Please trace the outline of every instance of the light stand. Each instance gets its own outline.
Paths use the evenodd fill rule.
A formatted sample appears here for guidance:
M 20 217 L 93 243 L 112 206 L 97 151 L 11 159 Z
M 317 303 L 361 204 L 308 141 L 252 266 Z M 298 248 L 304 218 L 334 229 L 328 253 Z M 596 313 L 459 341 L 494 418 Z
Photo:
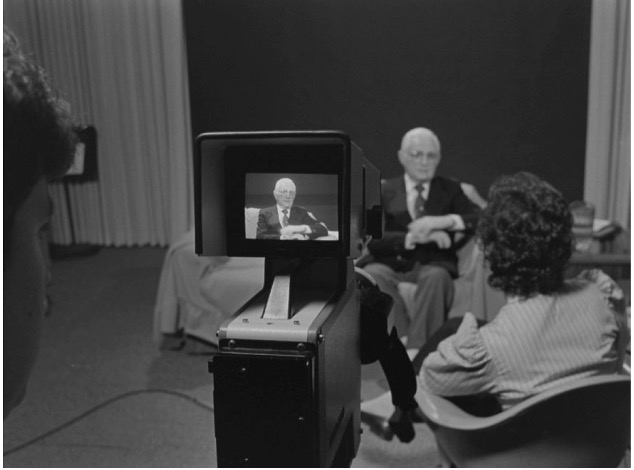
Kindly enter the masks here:
M 75 228 L 69 190 L 69 183 L 81 183 L 93 181 L 97 181 L 98 177 L 97 162 L 97 134 L 94 126 L 87 126 L 76 129 L 79 140 L 75 154 L 75 159 L 71 168 L 62 179 L 62 183 L 64 190 L 64 196 L 68 217 L 71 240 L 71 245 L 63 245 L 51 243 L 49 247 L 50 255 L 52 259 L 63 259 L 75 257 L 89 256 L 99 252 L 99 246 L 90 244 L 78 244 L 76 238 Z

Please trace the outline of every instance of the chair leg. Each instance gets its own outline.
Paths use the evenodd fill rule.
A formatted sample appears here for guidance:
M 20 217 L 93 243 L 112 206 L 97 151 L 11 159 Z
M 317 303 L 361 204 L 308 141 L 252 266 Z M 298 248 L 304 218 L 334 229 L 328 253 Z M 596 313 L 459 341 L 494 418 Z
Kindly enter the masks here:
M 456 466 L 452 463 L 450 459 L 444 450 L 441 446 L 437 439 L 436 438 L 436 442 L 439 455 L 439 459 L 440 461 L 438 467 L 443 468 L 456 468 Z

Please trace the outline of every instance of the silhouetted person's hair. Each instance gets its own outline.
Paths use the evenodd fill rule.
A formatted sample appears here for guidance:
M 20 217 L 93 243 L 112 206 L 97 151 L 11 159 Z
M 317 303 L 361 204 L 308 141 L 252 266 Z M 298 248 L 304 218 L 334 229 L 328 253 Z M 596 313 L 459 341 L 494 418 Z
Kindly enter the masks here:
M 4 27 L 3 41 L 4 135 L 3 160 L 4 172 L 3 216 L 4 230 L 4 248 L 5 260 L 8 253 L 10 234 L 15 214 L 17 210 L 30 193 L 33 187 L 42 176 L 49 180 L 64 174 L 72 164 L 77 138 L 74 129 L 74 122 L 69 110 L 69 105 L 58 96 L 51 86 L 43 70 L 28 59 L 21 50 L 17 40 L 11 31 Z

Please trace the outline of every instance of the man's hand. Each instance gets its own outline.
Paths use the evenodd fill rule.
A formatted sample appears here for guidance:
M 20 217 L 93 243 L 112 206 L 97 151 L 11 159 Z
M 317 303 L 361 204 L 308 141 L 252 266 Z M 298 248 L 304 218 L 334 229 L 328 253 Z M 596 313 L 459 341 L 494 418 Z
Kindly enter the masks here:
M 280 229 L 280 240 L 305 240 L 309 238 L 307 234 L 311 232 L 307 225 L 289 225 Z
M 280 235 L 285 236 L 290 236 L 296 234 L 305 234 L 309 232 L 309 227 L 306 225 L 289 225 L 285 227 L 283 227 L 280 231 Z
M 450 215 L 446 215 L 444 216 L 424 216 L 411 222 L 408 226 L 409 232 L 415 236 L 424 239 L 429 236 L 432 232 L 450 230 L 454 227 L 455 221 Z
M 282 240 L 309 240 L 308 236 L 303 234 L 295 233 L 296 234 L 286 235 L 281 235 L 280 238 Z
M 420 234 L 410 232 L 411 236 L 411 241 L 416 244 L 436 243 L 440 249 L 449 249 L 451 246 L 451 240 L 449 235 L 444 231 L 438 231 L 430 232 L 424 236 Z

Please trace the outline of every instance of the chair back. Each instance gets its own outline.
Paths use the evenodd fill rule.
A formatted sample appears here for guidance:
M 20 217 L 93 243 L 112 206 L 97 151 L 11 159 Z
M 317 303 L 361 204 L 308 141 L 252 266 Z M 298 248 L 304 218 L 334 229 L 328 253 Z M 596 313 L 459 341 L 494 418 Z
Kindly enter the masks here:
M 255 239 L 257 232 L 257 226 L 260 209 L 258 208 L 245 208 L 245 238 L 250 239 Z
M 610 375 L 592 377 L 555 387 L 532 397 L 519 404 L 496 415 L 484 418 L 472 416 L 445 399 L 437 396 L 426 390 L 417 395 L 422 410 L 435 434 L 440 452 L 453 464 L 460 467 L 616 467 L 623 458 L 630 441 L 630 390 L 631 384 L 629 376 Z

